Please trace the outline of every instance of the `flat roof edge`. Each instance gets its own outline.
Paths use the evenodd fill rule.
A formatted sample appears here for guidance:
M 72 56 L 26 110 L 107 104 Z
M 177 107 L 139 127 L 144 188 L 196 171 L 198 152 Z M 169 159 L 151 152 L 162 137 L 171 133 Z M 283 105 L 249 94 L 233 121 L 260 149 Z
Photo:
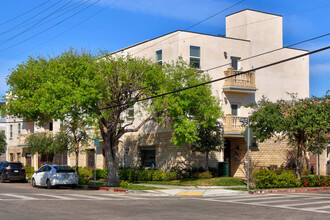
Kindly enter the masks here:
M 277 14 L 265 12 L 251 9 L 244 9 L 242 10 L 241 10 L 237 12 L 227 15 L 226 17 L 239 13 L 245 11 L 252 11 L 266 14 L 275 16 L 284 17 L 282 16 Z

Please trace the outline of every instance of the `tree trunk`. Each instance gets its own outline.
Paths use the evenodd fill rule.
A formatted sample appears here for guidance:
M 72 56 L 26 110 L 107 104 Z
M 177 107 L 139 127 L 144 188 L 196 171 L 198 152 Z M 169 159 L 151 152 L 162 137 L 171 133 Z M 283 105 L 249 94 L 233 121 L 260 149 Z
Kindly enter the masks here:
M 209 151 L 206 151 L 205 165 L 205 170 L 208 171 L 209 171 Z
M 105 155 L 105 159 L 107 170 L 107 175 L 108 173 L 106 185 L 109 186 L 118 186 L 120 185 L 119 174 L 119 167 L 118 146 L 118 140 L 116 140 L 115 136 L 116 135 L 111 132 L 106 132 L 103 138 L 104 142 Z
M 301 177 L 302 165 L 302 160 L 301 162 L 302 156 L 302 146 L 299 142 L 297 149 L 296 164 L 296 174 L 298 179 L 302 178 Z
M 79 163 L 79 143 L 76 143 L 75 155 L 76 159 L 76 170 L 78 177 L 79 175 L 79 167 L 78 169 Z

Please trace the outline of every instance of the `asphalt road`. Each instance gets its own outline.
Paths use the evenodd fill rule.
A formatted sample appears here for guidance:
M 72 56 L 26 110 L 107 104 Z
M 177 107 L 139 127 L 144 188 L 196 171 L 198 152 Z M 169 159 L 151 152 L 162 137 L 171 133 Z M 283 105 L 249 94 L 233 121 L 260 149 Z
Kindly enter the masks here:
M 306 194 L 302 193 L 296 194 L 275 194 L 220 197 L 167 197 L 151 196 L 136 194 L 125 194 L 111 193 L 104 191 L 83 190 L 79 189 L 73 190 L 68 188 L 54 189 L 49 190 L 42 188 L 32 188 L 30 184 L 14 183 L 2 183 L 0 186 L 0 219 L 25 219 L 23 220 L 47 219 L 158 219 L 239 219 L 330 219 L 330 193 L 324 193 Z

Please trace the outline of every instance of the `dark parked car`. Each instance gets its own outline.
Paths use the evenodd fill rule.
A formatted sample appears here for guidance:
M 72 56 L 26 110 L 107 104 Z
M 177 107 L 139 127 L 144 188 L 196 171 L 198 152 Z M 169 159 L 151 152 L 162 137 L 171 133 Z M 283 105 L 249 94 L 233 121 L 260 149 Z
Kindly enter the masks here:
M 4 162 L 0 162 L 0 182 L 2 183 L 6 181 L 6 180 L 10 181 L 15 180 L 19 181 L 26 182 L 26 172 L 24 166 L 19 162 L 12 162 L 2 161 Z

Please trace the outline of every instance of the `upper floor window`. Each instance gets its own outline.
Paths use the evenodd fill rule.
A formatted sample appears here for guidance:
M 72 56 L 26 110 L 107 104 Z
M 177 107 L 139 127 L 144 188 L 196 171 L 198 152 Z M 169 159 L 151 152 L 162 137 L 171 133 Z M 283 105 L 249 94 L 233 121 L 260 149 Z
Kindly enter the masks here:
M 134 117 L 134 106 L 130 106 L 127 110 L 127 119 L 133 119 Z
M 21 132 L 21 125 L 22 124 L 18 123 L 18 134 L 22 133 Z
M 231 67 L 235 70 L 239 70 L 241 68 L 240 65 L 240 58 L 238 57 L 231 57 Z
M 162 65 L 162 50 L 158 50 L 157 52 L 156 50 L 156 62 L 160 65 Z
M 197 68 L 200 69 L 200 47 L 196 46 L 190 46 L 190 64 L 193 68 Z
M 13 125 L 10 125 L 10 138 L 14 137 L 13 136 Z
M 50 122 L 49 125 L 49 131 L 53 131 L 53 122 Z
M 231 115 L 234 116 L 238 116 L 239 114 L 239 104 L 231 104 Z

